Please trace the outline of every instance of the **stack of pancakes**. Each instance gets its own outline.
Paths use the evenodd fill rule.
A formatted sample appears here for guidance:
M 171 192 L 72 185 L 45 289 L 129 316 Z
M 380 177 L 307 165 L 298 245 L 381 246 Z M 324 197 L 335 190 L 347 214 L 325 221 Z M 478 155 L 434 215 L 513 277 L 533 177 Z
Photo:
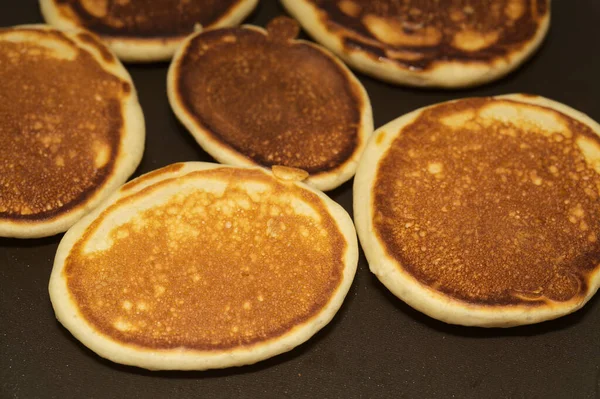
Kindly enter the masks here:
M 1 96 L 0 237 L 42 237 L 66 231 L 57 252 L 49 288 L 57 319 L 88 347 L 115 362 L 153 369 L 204 369 L 250 364 L 289 350 L 310 338 L 334 317 L 350 287 L 358 262 L 357 232 L 371 269 L 390 291 L 416 309 L 445 322 L 472 326 L 503 327 L 534 323 L 562 316 L 582 307 L 600 287 L 600 125 L 570 107 L 536 96 L 517 95 L 463 99 L 431 106 L 403 116 L 373 132 L 373 117 L 368 93 L 347 66 L 394 84 L 456 88 L 488 83 L 516 69 L 539 48 L 550 26 L 549 0 L 330 0 L 282 0 L 283 5 L 323 47 L 298 39 L 299 25 L 288 17 L 275 18 L 265 29 L 254 26 L 235 27 L 255 8 L 257 0 L 220 1 L 142 0 L 39 0 L 44 18 L 56 28 L 38 25 L 0 29 L 0 74 L 9 87 Z M 206 152 L 223 165 L 200 163 L 175 164 L 146 174 L 122 186 L 140 162 L 144 145 L 144 120 L 133 83 L 119 60 L 134 62 L 172 60 L 167 77 L 169 102 L 176 116 Z M 356 174 L 353 196 L 356 231 L 348 213 L 322 192 L 341 186 Z

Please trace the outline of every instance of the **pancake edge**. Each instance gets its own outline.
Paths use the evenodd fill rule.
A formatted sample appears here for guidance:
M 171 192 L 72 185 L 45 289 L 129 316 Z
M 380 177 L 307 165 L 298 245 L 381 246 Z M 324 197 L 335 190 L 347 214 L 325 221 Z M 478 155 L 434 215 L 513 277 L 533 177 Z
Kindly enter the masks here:
M 231 367 L 252 364 L 291 350 L 309 339 L 331 321 L 341 306 L 351 286 L 356 271 L 358 260 L 358 243 L 353 223 L 347 212 L 338 204 L 324 194 L 302 183 L 279 181 L 285 184 L 298 186 L 315 194 L 321 199 L 335 221 L 340 232 L 346 240 L 347 248 L 344 257 L 344 268 L 341 281 L 325 306 L 309 320 L 296 326 L 283 335 L 250 345 L 232 349 L 203 351 L 180 348 L 164 350 L 148 350 L 135 345 L 120 343 L 98 332 L 83 318 L 69 293 L 66 280 L 63 276 L 65 261 L 70 251 L 87 228 L 105 209 L 120 199 L 133 195 L 162 181 L 186 175 L 191 172 L 219 168 L 233 168 L 229 166 L 200 162 L 186 162 L 170 166 L 184 165 L 179 169 L 171 172 L 167 167 L 139 177 L 126 184 L 103 203 L 69 230 L 59 244 L 49 282 L 49 294 L 56 317 L 79 341 L 102 357 L 117 363 L 154 370 L 201 370 Z M 261 171 L 267 175 L 272 174 L 261 168 L 244 168 Z
M 113 36 L 109 37 L 100 35 L 101 39 L 106 43 L 123 62 L 134 63 L 141 63 L 170 60 L 187 35 L 171 38 L 160 37 L 150 38 L 119 37 Z M 239 25 L 256 7 L 259 0 L 238 0 L 238 4 L 232 8 L 230 12 L 224 15 L 214 24 L 209 28 L 215 28 Z M 45 21 L 49 24 L 60 28 L 67 29 L 77 28 L 84 29 L 86 28 L 61 14 L 56 5 L 55 0 L 40 0 L 40 9 Z
M 79 48 L 82 48 L 93 56 L 98 63 L 106 72 L 119 78 L 128 83 L 131 89 L 129 95 L 126 100 L 121 102 L 123 121 L 123 132 L 112 172 L 104 184 L 96 188 L 95 192 L 85 201 L 78 204 L 69 210 L 47 219 L 31 221 L 4 219 L 0 218 L 0 237 L 27 238 L 37 238 L 50 236 L 64 232 L 78 220 L 97 206 L 109 195 L 124 183 L 134 173 L 142 158 L 145 145 L 145 122 L 143 112 L 139 102 L 135 86 L 128 72 L 110 50 L 99 42 L 92 44 L 80 40 L 77 35 L 81 33 L 91 34 L 94 38 L 98 38 L 94 34 L 81 29 L 61 30 L 42 24 L 35 25 L 20 25 L 11 27 L 7 29 L 33 29 L 55 31 L 59 31 L 75 42 Z M 111 55 L 112 59 L 109 63 L 104 60 L 103 51 Z M 97 49 L 96 45 L 102 45 L 103 49 Z
M 193 115 L 186 107 L 180 95 L 180 88 L 178 84 L 180 63 L 192 41 L 203 33 L 199 32 L 189 36 L 177 51 L 169 68 L 167 78 L 167 90 L 170 106 L 179 120 L 187 129 L 203 149 L 216 160 L 221 163 L 236 166 L 256 166 L 268 168 L 252 160 L 216 138 L 212 132 L 198 123 Z M 333 54 L 323 47 L 304 40 L 294 39 L 291 43 L 308 45 L 319 51 L 322 55 L 334 61 L 346 77 L 348 82 L 359 96 L 362 105 L 358 134 L 358 143 L 352 155 L 344 162 L 331 170 L 311 175 L 304 181 L 309 185 L 323 191 L 333 190 L 349 180 L 353 177 L 369 137 L 373 134 L 374 127 L 373 114 L 370 99 L 366 90 L 362 84 L 349 68 Z M 260 27 L 252 25 L 242 25 L 239 29 L 248 29 L 256 31 L 264 35 L 268 34 L 266 30 Z
M 450 89 L 455 89 L 479 86 L 501 78 L 515 70 L 530 58 L 542 44 L 549 30 L 551 10 L 550 1 L 548 1 L 548 13 L 541 23 L 536 35 L 525 44 L 523 48 L 504 57 L 496 57 L 492 63 L 484 62 L 436 61 L 432 68 L 425 71 L 414 71 L 400 66 L 389 60 L 382 59 L 378 62 L 366 53 L 358 50 L 354 51 L 345 49 L 341 38 L 327 29 L 321 22 L 320 11 L 306 0 L 280 0 L 282 4 L 289 14 L 299 21 L 305 31 L 314 39 L 332 51 L 354 69 L 372 77 L 392 84 L 419 87 L 428 87 Z
M 417 119 L 425 109 L 461 100 L 454 100 L 421 108 L 399 117 L 377 130 L 368 144 L 358 169 L 353 188 L 354 204 L 354 221 L 360 241 L 371 271 L 394 295 L 415 309 L 431 317 L 449 324 L 484 327 L 511 327 L 536 323 L 557 318 L 576 311 L 585 305 L 593 296 L 600 287 L 600 264 L 589 278 L 589 285 L 586 295 L 581 299 L 562 302 L 550 301 L 546 304 L 534 307 L 519 305 L 505 306 L 501 305 L 491 306 L 473 304 L 450 297 L 423 284 L 410 274 L 402 269 L 402 265 L 387 255 L 384 247 L 376 237 L 372 220 L 373 186 L 380 161 L 395 138 L 399 136 L 400 130 Z M 517 94 L 490 97 L 497 99 L 506 99 L 520 103 L 537 105 L 561 112 L 566 115 L 587 125 L 600 136 L 600 125 L 586 115 L 568 106 L 543 97 Z M 382 132 L 386 132 L 382 141 L 378 144 L 375 139 Z

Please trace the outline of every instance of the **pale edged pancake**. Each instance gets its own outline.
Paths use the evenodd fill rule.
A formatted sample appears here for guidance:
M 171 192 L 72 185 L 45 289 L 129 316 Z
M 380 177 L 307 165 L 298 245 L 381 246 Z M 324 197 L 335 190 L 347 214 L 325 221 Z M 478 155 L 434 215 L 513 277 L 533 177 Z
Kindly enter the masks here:
M 253 26 L 212 30 L 193 35 L 183 44 L 174 58 L 168 74 L 168 91 L 170 103 L 179 120 L 186 126 L 203 149 L 221 163 L 240 166 L 257 165 L 267 167 L 278 165 L 300 169 L 308 173 L 307 183 L 321 190 L 331 190 L 353 177 L 361 153 L 373 129 L 373 117 L 369 98 L 364 88 L 347 67 L 326 50 L 308 42 L 294 39 L 300 30 L 296 22 L 286 17 L 279 17 L 270 22 L 266 30 Z
M 353 223 L 346 211 L 321 192 L 288 178 L 294 175 L 283 170 L 272 173 L 261 168 L 241 168 L 205 163 L 179 163 L 155 171 L 129 182 L 93 212 L 70 229 L 59 245 L 49 284 L 50 297 L 58 320 L 81 342 L 101 356 L 119 363 L 151 369 L 209 369 L 251 364 L 287 351 L 304 342 L 329 322 L 341 306 L 355 274 L 358 258 L 358 245 Z
M 3 85 L 0 94 L 0 237 L 30 238 L 48 236 L 64 231 L 126 181 L 140 162 L 144 148 L 145 134 L 144 119 L 131 78 L 114 54 L 93 35 L 82 30 L 60 31 L 44 25 L 29 25 L 0 29 L 0 79 Z
M 415 309 L 448 323 L 489 327 L 507 327 L 538 322 L 559 317 L 579 309 L 594 295 L 600 284 L 600 125 L 578 111 L 542 97 L 523 95 L 510 95 L 500 97 L 474 98 L 439 104 L 412 112 L 379 129 L 369 143 L 355 177 L 354 194 L 354 212 L 357 231 L 371 269 L 388 289 Z
M 46 22 L 60 28 L 69 28 L 78 27 L 87 29 L 96 33 L 105 41 L 121 60 L 131 62 L 145 62 L 170 60 L 183 39 L 196 30 L 238 25 L 250 14 L 257 4 L 258 0 L 107 0 L 40 0 L 40 7 Z
M 478 85 L 500 78 L 518 67 L 539 47 L 547 33 L 550 22 L 550 0 L 544 0 L 292 0 L 281 0 L 288 11 L 301 22 L 303 27 L 311 36 L 334 52 L 354 68 L 372 76 L 392 83 L 423 87 L 459 88 Z

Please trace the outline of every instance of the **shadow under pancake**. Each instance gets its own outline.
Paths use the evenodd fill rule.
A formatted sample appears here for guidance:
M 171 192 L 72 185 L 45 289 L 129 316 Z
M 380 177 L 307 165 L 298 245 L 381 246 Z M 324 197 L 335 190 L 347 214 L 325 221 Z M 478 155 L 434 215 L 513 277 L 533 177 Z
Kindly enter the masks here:
M 53 236 L 40 238 L 31 239 L 9 238 L 0 238 L 0 247 L 9 248 L 30 248 L 41 247 L 51 245 L 58 245 L 62 238 L 65 233 L 60 233 Z
M 485 338 L 530 336 L 539 335 L 568 328 L 580 322 L 593 307 L 595 302 L 599 300 L 596 295 L 580 309 L 570 314 L 554 319 L 535 324 L 506 328 L 493 328 L 471 327 L 448 324 L 433 318 L 411 307 L 393 294 L 380 282 L 374 274 L 370 274 L 371 282 L 389 302 L 393 304 L 396 309 L 408 316 L 413 320 L 435 330 L 445 334 L 469 338 Z

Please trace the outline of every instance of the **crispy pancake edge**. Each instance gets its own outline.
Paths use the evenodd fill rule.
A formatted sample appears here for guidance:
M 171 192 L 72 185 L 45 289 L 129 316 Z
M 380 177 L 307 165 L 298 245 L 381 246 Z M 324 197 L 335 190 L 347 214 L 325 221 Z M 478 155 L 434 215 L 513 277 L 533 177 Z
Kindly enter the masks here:
M 17 219 L 6 219 L 0 220 L 0 236 L 23 238 L 35 238 L 48 236 L 65 231 L 80 218 L 95 207 L 105 198 L 125 182 L 134 171 L 141 160 L 143 152 L 145 139 L 145 125 L 144 118 L 131 77 L 127 71 L 110 50 L 103 45 L 96 36 L 80 29 L 65 31 L 39 24 L 40 25 L 22 25 L 4 28 L 39 31 L 58 32 L 84 51 L 88 52 L 106 72 L 122 80 L 127 87 L 128 95 L 121 103 L 121 110 L 123 121 L 121 139 L 118 144 L 119 148 L 112 170 L 102 185 L 98 187 L 79 203 L 74 204 L 63 212 L 58 212 L 45 218 L 37 220 Z
M 171 107 L 180 121 L 184 124 L 200 145 L 212 156 L 222 163 L 238 166 L 262 166 L 231 147 L 222 141 L 198 121 L 185 104 L 179 83 L 181 74 L 181 63 L 193 41 L 203 33 L 196 33 L 188 38 L 179 49 L 172 62 L 168 74 L 168 94 Z M 349 69 L 332 54 L 325 49 L 313 43 L 297 39 L 292 39 L 291 44 L 307 45 L 318 51 L 325 57 L 336 63 L 340 70 L 347 78 L 351 89 L 360 103 L 360 119 L 357 144 L 352 154 L 335 168 L 311 175 L 305 182 L 310 185 L 321 190 L 326 191 L 333 189 L 347 181 L 353 176 L 360 157 L 373 130 L 373 118 L 370 100 L 366 91 L 360 82 Z M 248 29 L 265 35 L 269 34 L 266 29 L 251 25 L 244 25 L 238 29 Z
M 51 299 L 57 318 L 75 337 L 99 355 L 115 362 L 154 370 L 159 369 L 198 370 L 236 366 L 254 363 L 287 351 L 304 342 L 331 320 L 341 305 L 350 287 L 355 273 L 358 260 L 358 245 L 353 224 L 346 211 L 323 194 L 301 183 L 287 183 L 297 185 L 316 194 L 322 200 L 336 222 L 347 243 L 342 279 L 337 289 L 328 302 L 314 317 L 281 336 L 264 342 L 260 342 L 244 347 L 221 351 L 216 350 L 208 351 L 175 349 L 149 350 L 116 342 L 98 332 L 81 317 L 69 293 L 63 271 L 68 254 L 81 235 L 96 219 L 104 210 L 120 199 L 139 193 L 162 181 L 186 175 L 192 171 L 232 167 L 198 162 L 187 162 L 169 166 L 142 176 L 125 185 L 122 189 L 115 193 L 98 208 L 84 218 L 67 233 L 59 245 L 50 280 L 49 289 Z M 259 168 L 251 168 L 268 175 L 269 173 Z
M 422 87 L 435 87 L 451 89 L 478 86 L 501 78 L 516 69 L 534 54 L 542 44 L 550 25 L 550 4 L 548 10 L 535 36 L 524 44 L 522 48 L 505 57 L 495 57 L 492 62 L 464 61 L 439 61 L 435 63 L 427 70 L 414 70 L 406 68 L 386 58 L 380 60 L 378 55 L 380 51 L 370 47 L 366 44 L 349 49 L 344 38 L 330 31 L 322 20 L 322 11 L 306 0 L 281 0 L 287 11 L 301 22 L 302 26 L 315 40 L 331 50 L 353 68 L 378 79 L 394 84 Z
M 379 162 L 383 157 L 392 141 L 397 137 L 403 127 L 412 123 L 424 110 L 437 105 L 433 105 L 409 113 L 391 122 L 376 131 L 368 145 L 363 159 L 371 159 L 360 163 L 354 186 L 354 214 L 357 231 L 371 270 L 392 293 L 414 308 L 436 319 L 452 324 L 486 327 L 509 327 L 539 322 L 560 317 L 578 310 L 593 296 L 600 286 L 600 265 L 588 276 L 588 290 L 583 295 L 564 302 L 548 302 L 537 307 L 526 304 L 489 306 L 462 301 L 441 293 L 421 283 L 388 255 L 382 244 L 374 233 L 372 214 L 373 193 L 371 192 Z M 587 116 L 565 105 L 537 96 L 518 94 L 492 97 L 546 107 L 564 114 L 587 125 L 600 135 L 600 125 Z

